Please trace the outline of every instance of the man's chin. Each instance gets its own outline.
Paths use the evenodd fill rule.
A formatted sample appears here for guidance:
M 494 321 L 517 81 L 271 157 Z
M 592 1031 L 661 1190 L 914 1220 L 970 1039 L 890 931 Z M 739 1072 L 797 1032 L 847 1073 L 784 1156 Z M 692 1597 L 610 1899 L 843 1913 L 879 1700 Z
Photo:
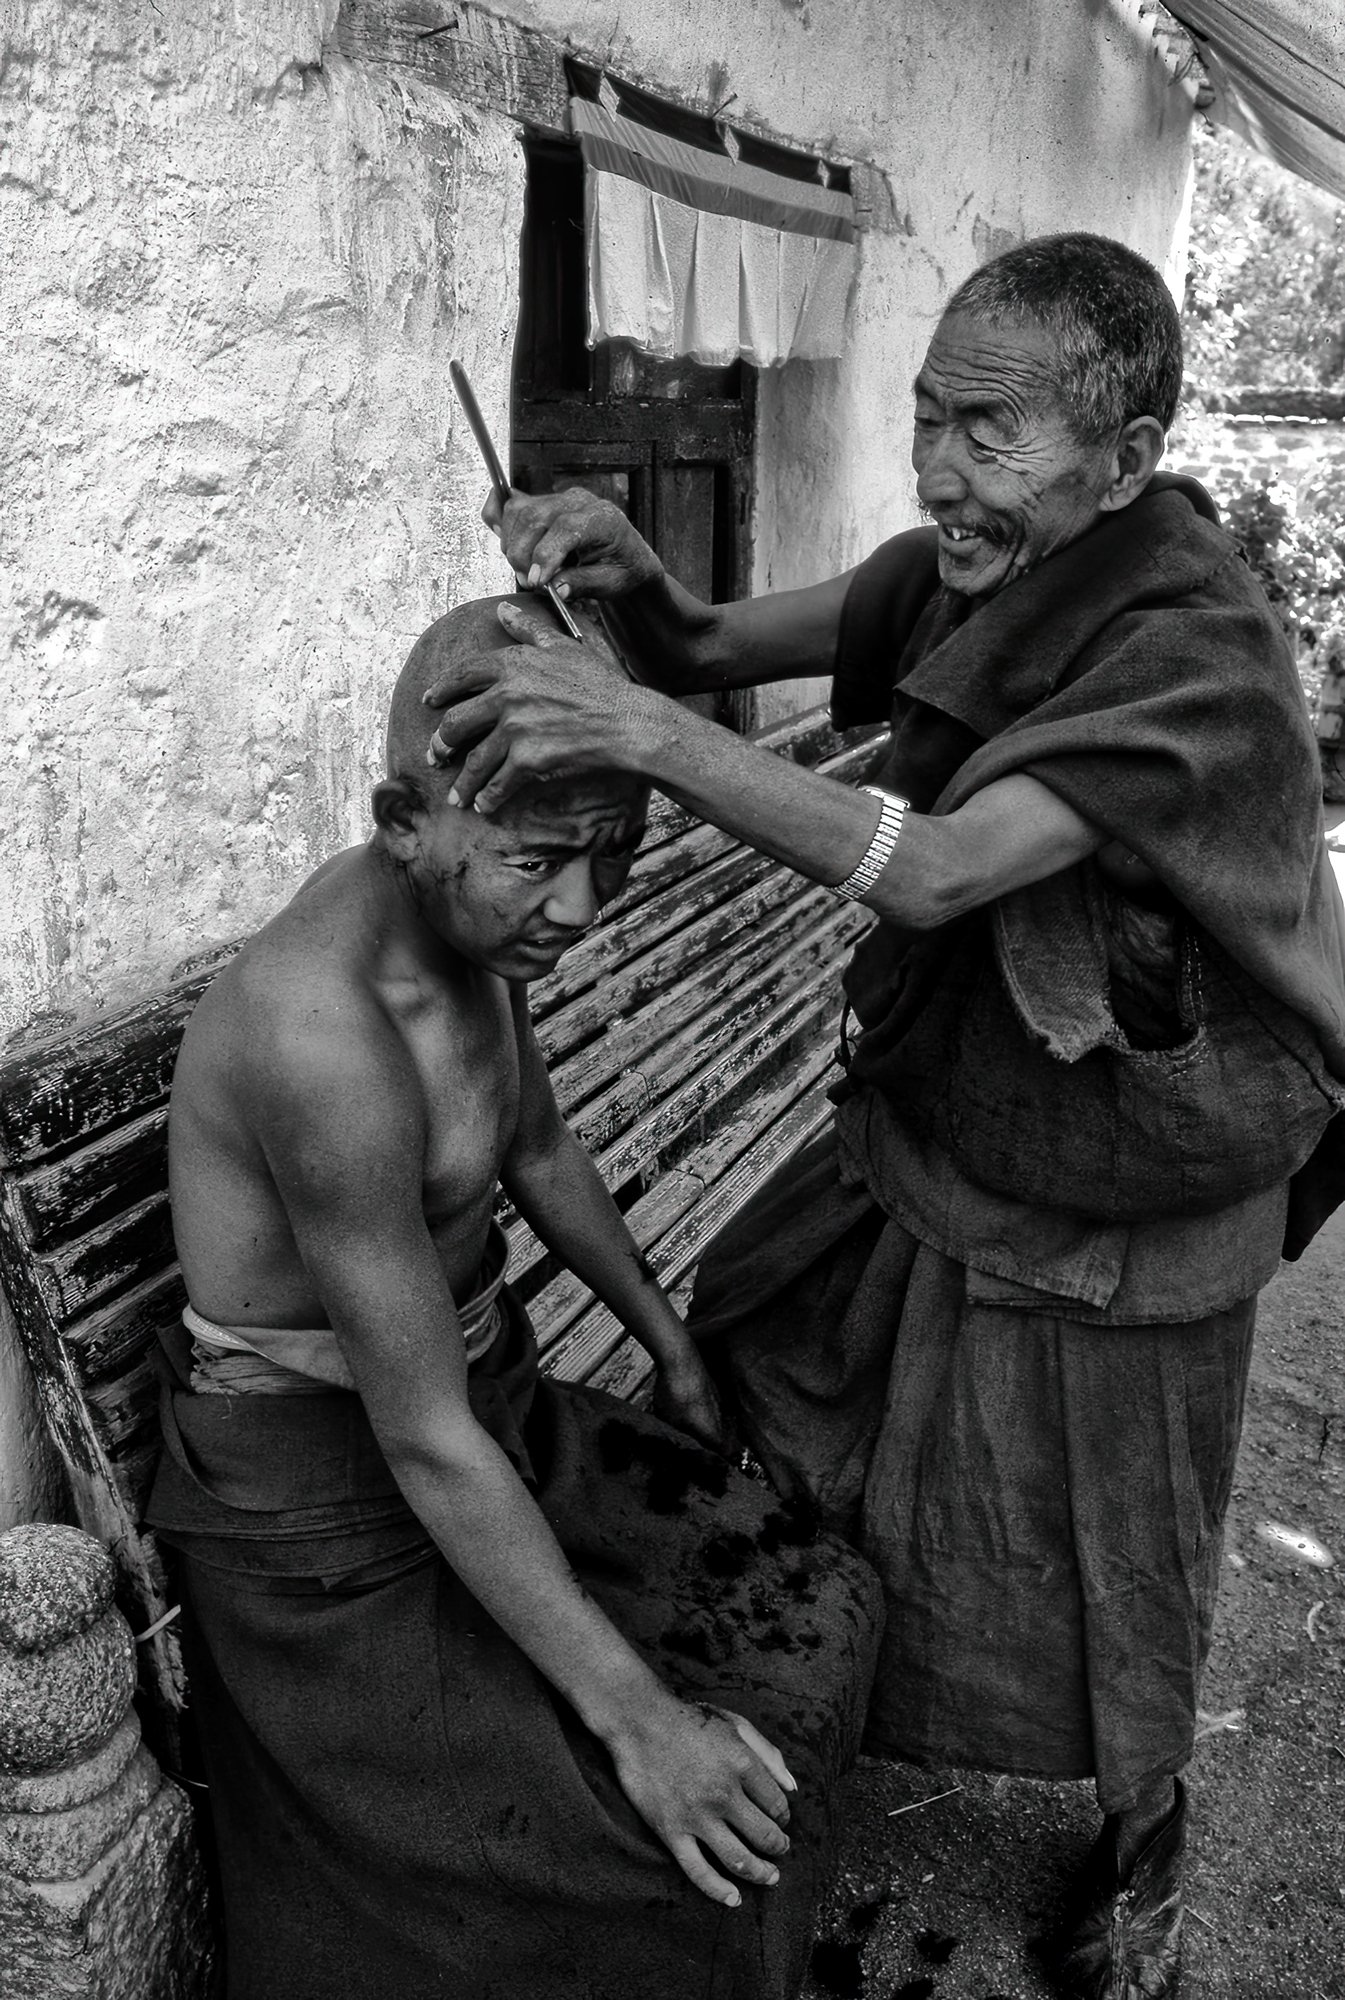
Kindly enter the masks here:
M 535 981 L 546 977 L 553 971 L 574 940 L 562 944 L 543 947 L 523 945 L 515 945 L 500 953 L 498 959 L 488 968 L 501 976 L 514 981 Z
M 992 593 L 1008 581 L 1013 572 L 1013 552 L 999 544 L 979 540 L 959 546 L 950 542 L 940 533 L 938 548 L 938 565 L 940 581 L 947 588 L 964 596 L 978 596 Z

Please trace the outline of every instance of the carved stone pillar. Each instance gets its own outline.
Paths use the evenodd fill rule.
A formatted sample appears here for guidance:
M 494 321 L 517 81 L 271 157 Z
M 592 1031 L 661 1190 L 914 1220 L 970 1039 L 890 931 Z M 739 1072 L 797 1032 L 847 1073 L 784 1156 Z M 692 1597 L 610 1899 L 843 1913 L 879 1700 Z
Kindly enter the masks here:
M 0 1993 L 37 2000 L 205 2000 L 210 1984 L 211 1957 L 204 1882 L 187 1801 L 145 1748 L 131 1703 L 136 1676 L 134 1639 L 113 1601 L 114 1565 L 102 1545 L 78 1528 L 37 1523 L 0 1533 Z

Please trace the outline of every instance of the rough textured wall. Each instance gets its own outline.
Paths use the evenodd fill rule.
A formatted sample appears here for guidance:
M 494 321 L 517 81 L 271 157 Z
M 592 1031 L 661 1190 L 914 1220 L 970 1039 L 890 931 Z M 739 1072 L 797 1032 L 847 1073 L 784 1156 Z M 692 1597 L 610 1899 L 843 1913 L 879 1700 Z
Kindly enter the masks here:
M 476 517 L 483 477 L 448 387 L 448 358 L 462 355 L 490 419 L 505 428 L 522 168 L 512 124 L 320 56 L 335 0 L 241 0 L 226 9 L 170 0 L 8 6 L 0 103 L 7 152 L 0 178 L 0 346 L 10 386 L 0 418 L 7 502 L 0 514 L 0 615 L 7 658 L 2 812 L 8 847 L 0 903 L 0 1035 L 64 1009 L 84 1015 L 159 982 L 183 958 L 256 926 L 318 859 L 361 835 L 384 693 L 412 637 L 449 598 L 499 587 L 502 567 Z

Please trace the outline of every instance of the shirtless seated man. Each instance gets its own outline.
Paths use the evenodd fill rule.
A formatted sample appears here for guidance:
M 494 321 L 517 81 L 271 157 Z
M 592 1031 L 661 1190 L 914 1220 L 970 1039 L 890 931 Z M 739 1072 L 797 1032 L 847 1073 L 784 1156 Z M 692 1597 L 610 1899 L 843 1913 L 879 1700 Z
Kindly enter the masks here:
M 425 753 L 437 718 L 420 697 L 448 662 L 506 642 L 488 602 L 441 618 L 415 647 L 394 693 L 372 840 L 329 861 L 215 981 L 188 1025 L 172 1089 L 170 1159 L 174 1225 L 191 1305 L 167 1347 L 164 1455 L 148 1514 L 177 1557 L 191 1682 L 221 1851 L 229 2000 L 507 2000 L 784 2000 L 801 1982 L 828 1830 L 828 1794 L 857 1745 L 876 1641 L 876 1591 L 864 1564 L 717 1456 L 718 1408 L 698 1358 L 587 1156 L 560 1118 L 529 1021 L 526 994 L 625 882 L 643 827 L 646 789 L 615 774 L 531 789 L 490 820 L 462 809 Z M 662 1423 L 594 1392 L 540 1380 L 527 1316 L 507 1288 L 493 1206 L 499 1185 L 542 1240 L 598 1294 L 655 1359 Z

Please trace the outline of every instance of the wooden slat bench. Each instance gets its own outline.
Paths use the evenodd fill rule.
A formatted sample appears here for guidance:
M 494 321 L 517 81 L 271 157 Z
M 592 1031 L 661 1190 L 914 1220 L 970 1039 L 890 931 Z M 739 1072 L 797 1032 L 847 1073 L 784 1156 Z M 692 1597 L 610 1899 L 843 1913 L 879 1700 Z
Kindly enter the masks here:
M 655 1270 L 674 1293 L 687 1287 L 703 1248 L 776 1166 L 818 1130 L 827 1115 L 822 1083 L 836 1039 L 839 967 L 869 917 L 658 798 L 645 845 L 622 896 L 532 995 L 534 1016 L 561 1107 L 597 1162 Z M 166 991 L 121 1014 L 28 1048 L 0 1066 L 0 1276 L 32 1364 L 81 1523 L 112 1545 L 138 1616 L 150 1625 L 166 1608 L 151 1540 L 136 1532 L 157 1448 L 152 1342 L 184 1304 L 167 1202 L 165 1133 L 169 1082 L 184 1023 L 227 950 Z M 505 1209 L 513 1281 L 530 1305 L 547 1369 L 630 1396 L 643 1388 L 650 1364 L 605 1308 Z M 842 744 L 819 709 L 761 733 L 763 745 L 855 783 L 874 762 L 873 739 Z M 151 1647 L 154 1691 L 171 1705 L 181 1692 L 175 1645 Z

